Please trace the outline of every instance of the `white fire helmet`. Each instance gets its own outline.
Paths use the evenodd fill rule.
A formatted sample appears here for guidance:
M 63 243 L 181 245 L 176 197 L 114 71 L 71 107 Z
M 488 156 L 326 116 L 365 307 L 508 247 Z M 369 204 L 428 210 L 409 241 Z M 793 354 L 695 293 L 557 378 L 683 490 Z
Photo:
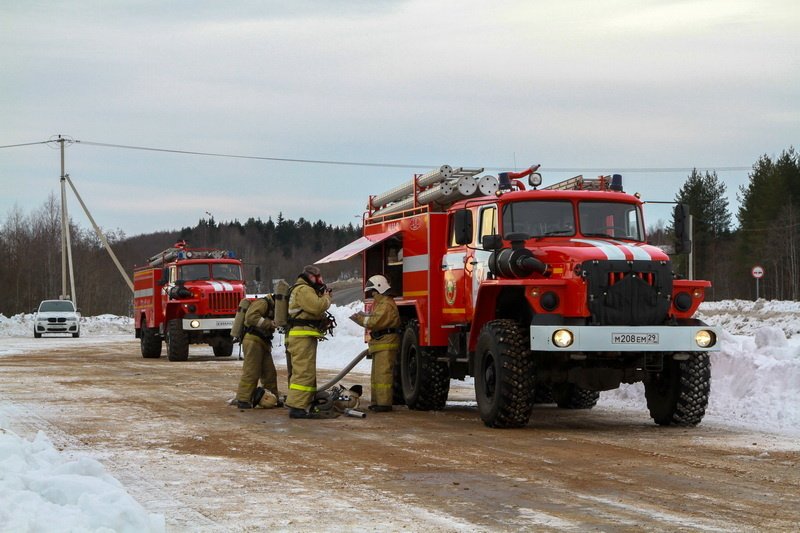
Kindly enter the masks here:
M 378 293 L 383 294 L 390 289 L 390 286 L 387 279 L 381 275 L 374 275 L 369 278 L 365 287 L 364 290 L 366 292 L 370 290 L 376 290 Z

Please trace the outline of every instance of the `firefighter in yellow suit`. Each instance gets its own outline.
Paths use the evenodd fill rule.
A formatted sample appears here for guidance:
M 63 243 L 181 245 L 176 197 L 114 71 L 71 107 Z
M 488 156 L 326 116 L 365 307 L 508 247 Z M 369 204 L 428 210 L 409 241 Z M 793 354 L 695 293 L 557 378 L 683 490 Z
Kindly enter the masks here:
M 368 279 L 365 289 L 366 297 L 375 300 L 371 312 L 367 314 L 360 312 L 349 317 L 370 332 L 369 350 L 372 360 L 371 383 L 371 404 L 368 408 L 374 412 L 387 412 L 392 410 L 393 396 L 393 372 L 400 346 L 400 330 L 401 322 L 397 306 L 393 298 L 386 293 L 391 288 L 387 279 L 381 275 L 374 275 Z
M 314 409 L 312 404 L 316 394 L 316 353 L 319 340 L 324 337 L 326 312 L 331 304 L 331 291 L 325 285 L 319 268 L 310 265 L 305 267 L 290 290 L 288 304 L 288 330 L 285 336 L 285 342 L 289 372 L 289 391 L 285 404 L 289 409 L 289 417 L 294 418 L 327 418 L 326 414 Z
M 272 358 L 272 340 L 275 328 L 273 324 L 275 305 L 273 296 L 269 294 L 252 302 L 246 312 L 244 319 L 245 334 L 242 345 L 245 356 L 239 385 L 237 393 L 237 406 L 242 409 L 248 409 L 253 407 L 253 394 L 260 380 L 263 388 L 271 392 L 275 397 L 279 398 L 276 367 Z

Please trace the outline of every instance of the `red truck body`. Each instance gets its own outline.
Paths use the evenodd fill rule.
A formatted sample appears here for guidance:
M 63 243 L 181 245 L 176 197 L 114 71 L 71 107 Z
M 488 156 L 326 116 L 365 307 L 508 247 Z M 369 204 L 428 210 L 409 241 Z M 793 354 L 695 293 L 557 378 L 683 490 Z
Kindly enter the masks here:
M 431 173 L 415 177 L 410 189 L 371 198 L 363 226 L 363 237 L 317 262 L 322 263 L 362 254 L 364 279 L 380 273 L 389 280 L 405 325 L 395 388 L 403 392 L 401 400 L 414 409 L 441 409 L 445 404 L 450 379 L 474 376 L 479 412 L 487 426 L 516 427 L 527 424 L 534 402 L 554 402 L 569 409 L 594 407 L 601 391 L 617 388 L 623 383 L 644 382 L 651 415 L 658 424 L 694 425 L 701 420 L 708 398 L 710 375 L 709 351 L 719 349 L 719 331 L 693 318 L 710 282 L 682 279 L 674 273 L 669 255 L 646 242 L 641 199 L 622 191 L 621 178 L 576 179 L 539 190 L 534 166 L 526 172 L 501 175 L 494 193 L 451 194 L 452 187 L 465 181 L 463 169 L 432 183 Z M 694 374 L 691 386 L 699 391 L 695 399 L 688 400 L 680 378 Z M 533 189 L 527 189 L 517 178 L 530 175 Z M 483 170 L 479 168 L 465 174 L 472 177 Z M 421 204 L 423 197 L 436 200 Z
M 148 259 L 148 265 L 134 269 L 134 317 L 136 338 L 140 338 L 142 356 L 146 358 L 157 358 L 161 355 L 162 341 L 166 341 L 169 359 L 173 361 L 187 360 L 189 344 L 209 344 L 213 349 L 215 356 L 230 356 L 233 349 L 233 341 L 230 332 L 239 302 L 245 294 L 241 263 L 231 251 L 203 248 L 190 248 L 185 242 L 181 241 L 174 246 Z

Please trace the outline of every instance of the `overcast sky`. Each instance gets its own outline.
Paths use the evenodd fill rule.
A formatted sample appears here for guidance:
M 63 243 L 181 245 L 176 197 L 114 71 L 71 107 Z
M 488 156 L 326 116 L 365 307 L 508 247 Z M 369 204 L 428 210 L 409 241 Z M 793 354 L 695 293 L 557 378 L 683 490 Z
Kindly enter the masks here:
M 727 185 L 732 212 L 737 213 L 736 192 L 760 155 L 774 156 L 800 141 L 800 4 L 797 0 L 587 1 L 381 1 L 127 2 L 85 1 L 59 2 L 6 0 L 0 8 L 0 146 L 42 141 L 61 134 L 80 142 L 66 148 L 66 169 L 98 224 L 107 230 L 121 229 L 128 235 L 192 226 L 209 213 L 218 221 L 284 216 L 342 224 L 359 221 L 368 198 L 441 164 L 511 170 L 541 163 L 545 184 L 581 173 L 587 176 L 622 172 L 627 192 L 640 192 L 645 200 L 672 200 L 693 166 L 715 169 Z M 0 222 L 16 204 L 26 215 L 41 206 L 51 191 L 59 195 L 60 157 L 56 146 L 37 145 L 0 149 Z M 353 166 L 205 156 L 102 146 L 98 144 L 275 158 L 390 164 L 398 166 Z M 90 224 L 70 192 L 69 213 L 84 228 Z M 649 225 L 664 212 L 647 211 Z

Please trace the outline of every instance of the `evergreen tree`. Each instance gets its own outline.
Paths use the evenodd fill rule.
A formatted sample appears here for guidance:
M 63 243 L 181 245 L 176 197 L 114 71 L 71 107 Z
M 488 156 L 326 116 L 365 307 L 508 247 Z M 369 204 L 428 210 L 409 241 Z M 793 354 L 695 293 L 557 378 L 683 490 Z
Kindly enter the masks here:
M 694 275 L 695 279 L 709 279 L 715 287 L 720 272 L 718 257 L 721 246 L 731 237 L 731 214 L 728 208 L 728 201 L 725 196 L 726 187 L 714 171 L 702 173 L 694 168 L 676 196 L 676 202 L 689 205 L 689 209 L 693 219 L 693 243 Z

